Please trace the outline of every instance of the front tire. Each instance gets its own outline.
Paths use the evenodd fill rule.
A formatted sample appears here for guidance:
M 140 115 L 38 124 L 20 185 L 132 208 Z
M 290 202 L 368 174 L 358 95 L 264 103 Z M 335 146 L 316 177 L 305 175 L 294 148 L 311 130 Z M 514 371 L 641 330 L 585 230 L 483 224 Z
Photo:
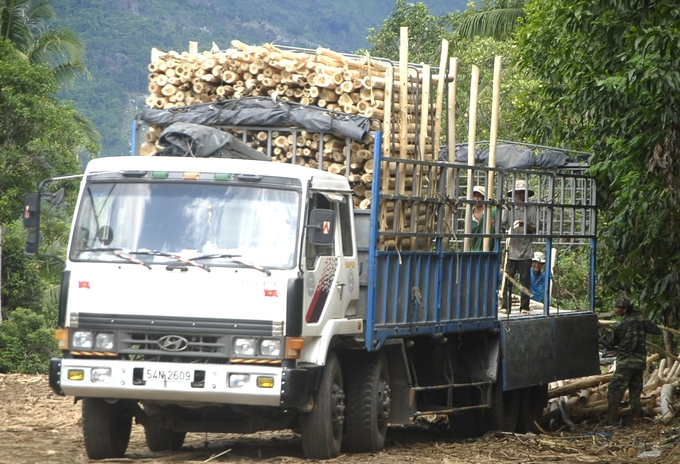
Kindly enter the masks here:
M 345 417 L 345 395 L 343 387 L 343 377 L 339 361 L 334 353 L 330 353 L 322 376 L 319 388 L 314 395 L 314 405 L 311 412 L 300 414 L 302 444 L 304 455 L 309 459 L 317 459 L 322 460 L 334 458 L 339 455 L 342 442 L 343 428 Z
M 389 370 L 385 353 L 381 352 L 368 354 L 357 363 L 350 368 L 346 390 L 347 398 L 347 405 L 345 425 L 345 442 L 347 450 L 353 452 L 376 452 L 382 450 L 384 446 L 390 414 L 391 402 L 390 377 Z
M 82 419 L 83 435 L 87 454 L 90 459 L 97 459 L 120 458 L 124 457 L 130 439 L 132 422 L 132 414 L 121 401 L 111 404 L 99 398 L 84 398 L 82 402 Z

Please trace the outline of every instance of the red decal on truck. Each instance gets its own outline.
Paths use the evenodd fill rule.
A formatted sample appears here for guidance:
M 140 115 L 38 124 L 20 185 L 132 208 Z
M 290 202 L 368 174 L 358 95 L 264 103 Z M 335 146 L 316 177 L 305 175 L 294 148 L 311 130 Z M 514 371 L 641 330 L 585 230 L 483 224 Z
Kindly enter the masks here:
M 314 323 L 318 322 L 325 306 L 333 280 L 334 280 L 337 268 L 337 258 L 330 258 L 327 259 L 323 269 L 321 277 L 317 286 L 310 305 L 306 314 L 306 323 Z

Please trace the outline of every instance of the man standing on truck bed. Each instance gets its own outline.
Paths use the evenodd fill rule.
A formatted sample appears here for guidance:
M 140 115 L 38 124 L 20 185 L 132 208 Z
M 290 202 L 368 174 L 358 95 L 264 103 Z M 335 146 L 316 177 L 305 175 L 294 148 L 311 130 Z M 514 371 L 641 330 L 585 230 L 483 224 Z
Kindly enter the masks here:
M 529 314 L 530 298 L 528 292 L 531 285 L 531 266 L 533 255 L 533 239 L 530 234 L 536 234 L 537 212 L 536 207 L 524 204 L 527 198 L 534 196 L 534 191 L 528 188 L 526 181 L 522 180 L 516 180 L 514 189 L 507 191 L 507 196 L 512 196 L 514 191 L 514 199 L 518 204 L 512 205 L 508 211 L 504 211 L 503 220 L 504 227 L 509 228 L 512 235 L 508 240 L 507 251 L 508 255 L 505 270 L 506 275 L 514 279 L 519 273 L 519 282 L 524 289 L 520 289 L 520 310 L 522 314 Z M 512 287 L 511 282 L 505 281 L 504 294 L 500 312 L 504 314 L 512 312 Z
M 646 368 L 646 334 L 661 334 L 661 329 L 656 325 L 635 312 L 632 304 L 628 299 L 622 298 L 615 303 L 615 314 L 622 318 L 613 325 L 611 331 L 605 330 L 602 337 L 603 345 L 608 348 L 617 347 L 616 369 L 609 383 L 607 398 L 608 402 L 608 412 L 607 421 L 609 425 L 617 425 L 619 421 L 619 406 L 627 388 L 629 392 L 629 422 L 641 414 L 640 398 L 643 387 L 643 373 Z

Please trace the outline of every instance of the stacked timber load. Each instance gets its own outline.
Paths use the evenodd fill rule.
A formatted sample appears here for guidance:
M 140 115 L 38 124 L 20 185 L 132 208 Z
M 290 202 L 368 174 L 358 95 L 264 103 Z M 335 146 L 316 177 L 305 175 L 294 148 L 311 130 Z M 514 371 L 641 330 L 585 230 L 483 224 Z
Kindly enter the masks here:
M 440 62 L 440 75 L 433 76 L 428 65 L 408 65 L 407 53 L 402 53 L 399 64 L 382 59 L 344 55 L 322 47 L 312 51 L 284 49 L 270 44 L 251 46 L 234 39 L 231 49 L 221 50 L 214 44 L 212 50 L 198 53 L 197 44 L 192 41 L 189 52 L 163 52 L 153 49 L 150 66 L 147 106 L 153 109 L 168 109 L 203 103 L 247 97 L 265 97 L 319 107 L 336 112 L 363 116 L 371 120 L 370 130 L 381 130 L 384 134 L 383 152 L 385 156 L 396 156 L 406 159 L 432 160 L 439 151 L 439 133 L 445 76 Z M 274 134 L 272 150 L 266 146 L 269 137 L 266 131 L 230 131 L 250 146 L 271 155 L 273 161 L 308 165 L 347 176 L 353 188 L 355 206 L 364 210 L 370 206 L 373 175 L 373 138 L 370 133 L 363 141 L 353 141 L 330 133 L 316 134 L 303 131 Z M 381 190 L 400 194 L 421 184 L 411 174 L 402 172 L 400 182 L 396 181 L 397 167 L 390 163 Z M 152 155 L 161 148 L 157 141 L 164 127 L 153 127 L 146 134 L 146 141 L 141 148 L 142 155 Z M 400 225 L 393 230 L 409 231 L 409 215 L 398 214 Z M 439 83 L 436 100 L 430 90 L 433 83 Z M 407 50 L 408 37 L 402 33 L 402 50 Z M 447 43 L 443 40 L 442 61 L 446 59 Z

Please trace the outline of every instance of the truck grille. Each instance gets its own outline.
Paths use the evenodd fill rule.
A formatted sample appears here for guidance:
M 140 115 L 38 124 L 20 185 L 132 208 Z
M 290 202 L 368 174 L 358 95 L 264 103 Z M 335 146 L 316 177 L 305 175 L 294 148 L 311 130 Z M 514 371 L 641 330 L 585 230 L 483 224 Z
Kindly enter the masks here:
M 120 352 L 124 352 L 128 353 L 132 351 L 139 354 L 151 352 L 165 354 L 192 354 L 217 353 L 223 350 L 225 355 L 228 355 L 228 340 L 221 337 L 213 336 L 170 334 L 142 333 L 129 333 L 120 340 Z
M 147 316 L 83 313 L 73 313 L 70 318 L 71 326 L 101 331 L 112 331 L 116 333 L 117 345 L 115 351 L 129 359 L 157 361 L 212 362 L 227 362 L 231 355 L 231 346 L 233 338 L 238 336 L 261 337 L 282 336 L 282 322 L 233 319 L 206 319 L 163 316 L 153 317 Z

